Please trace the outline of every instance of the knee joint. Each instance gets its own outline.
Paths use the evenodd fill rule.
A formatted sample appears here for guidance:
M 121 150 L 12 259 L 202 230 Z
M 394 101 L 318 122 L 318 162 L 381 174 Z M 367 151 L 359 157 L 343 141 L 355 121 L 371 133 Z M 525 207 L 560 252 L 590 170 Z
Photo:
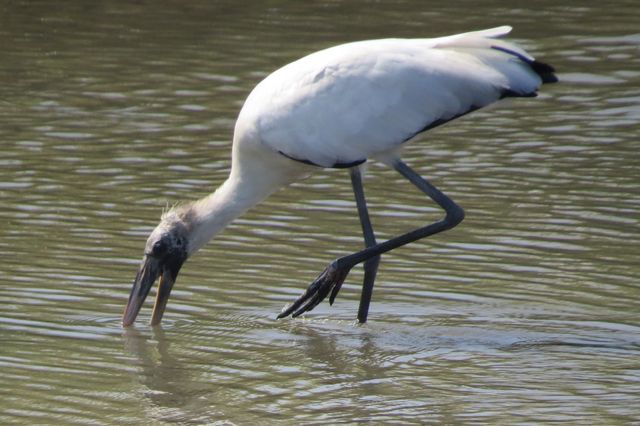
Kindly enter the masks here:
M 465 212 L 461 207 L 454 203 L 447 211 L 446 215 L 445 220 L 449 225 L 452 228 L 462 222 L 465 216 Z

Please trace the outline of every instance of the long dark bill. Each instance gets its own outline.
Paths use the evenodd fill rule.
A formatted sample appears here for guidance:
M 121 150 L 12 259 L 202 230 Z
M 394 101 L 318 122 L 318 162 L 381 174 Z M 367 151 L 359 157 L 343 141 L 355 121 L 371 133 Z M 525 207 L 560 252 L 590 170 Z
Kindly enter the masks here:
M 122 321 L 123 326 L 127 327 L 133 324 L 139 312 L 141 307 L 154 283 L 160 274 L 162 270 L 160 263 L 157 259 L 149 256 L 145 256 L 136 276 L 123 316 Z M 166 304 L 166 299 L 164 303 Z
M 160 281 L 150 324 L 153 326 L 158 324 L 161 322 L 170 294 L 172 288 L 175 282 L 175 278 L 169 270 L 165 269 L 165 270 L 160 277 Z

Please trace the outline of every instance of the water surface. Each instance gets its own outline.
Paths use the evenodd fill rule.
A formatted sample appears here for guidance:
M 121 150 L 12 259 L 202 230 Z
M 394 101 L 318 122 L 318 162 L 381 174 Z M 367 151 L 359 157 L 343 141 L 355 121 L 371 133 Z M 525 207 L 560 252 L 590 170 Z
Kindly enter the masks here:
M 368 421 L 395 423 L 547 423 L 566 420 L 576 423 L 625 424 L 640 422 L 639 220 L 640 108 L 639 11 L 634 2 L 618 2 L 615 9 L 590 0 L 573 7 L 545 1 L 518 8 L 504 2 L 463 2 L 427 7 L 424 2 L 237 2 L 101 3 L 16 1 L 0 7 L 0 159 L 0 423 L 165 424 L 330 423 Z M 501 25 L 514 25 L 513 38 L 558 68 L 562 83 L 544 88 L 538 98 L 513 100 L 425 134 L 407 147 L 405 159 L 466 209 L 467 218 L 457 229 L 384 255 L 367 325 L 355 325 L 361 269 L 354 269 L 333 307 L 324 303 L 302 319 L 277 321 L 273 318 L 333 259 L 363 245 L 348 176 L 344 171 L 325 171 L 276 194 L 236 222 L 184 266 L 161 327 L 147 327 L 151 306 L 147 303 L 135 328 L 123 330 L 118 323 L 148 234 L 167 205 L 204 196 L 227 176 L 234 120 L 248 92 L 268 72 L 309 52 L 341 42 L 368 38 L 436 36 Z M 381 240 L 439 217 L 438 210 L 394 172 L 372 163 L 365 182 L 375 227 Z

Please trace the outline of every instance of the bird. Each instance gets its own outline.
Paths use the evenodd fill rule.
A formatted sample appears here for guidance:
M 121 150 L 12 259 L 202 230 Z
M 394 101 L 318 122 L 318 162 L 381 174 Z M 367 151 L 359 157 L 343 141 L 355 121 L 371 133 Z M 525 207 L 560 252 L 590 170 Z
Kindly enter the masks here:
M 372 292 L 381 255 L 401 246 L 455 227 L 463 220 L 465 213 L 461 207 L 401 159 L 402 147 L 415 136 L 507 97 L 534 97 L 542 84 L 558 82 L 553 66 L 535 59 L 519 46 L 503 39 L 513 28 L 505 26 L 435 38 L 400 39 L 392 38 L 351 42 L 320 50 L 281 67 L 259 82 L 245 100 L 234 127 L 230 171 L 227 179 L 213 192 L 201 199 L 178 205 L 164 212 L 159 223 L 149 235 L 122 319 L 125 327 L 133 324 L 153 284 L 160 279 L 150 324 L 155 326 L 161 322 L 172 288 L 185 261 L 236 218 L 278 190 L 319 170 L 330 168 L 346 169 L 349 173 L 364 238 L 364 248 L 333 260 L 296 300 L 278 314 L 276 318 L 295 317 L 310 311 L 328 296 L 332 305 L 348 274 L 355 265 L 364 264 L 363 284 L 357 319 L 361 324 L 367 321 Z M 378 161 L 394 169 L 445 211 L 442 219 L 381 242 L 377 241 L 369 216 L 362 180 L 364 165 L 368 160 Z

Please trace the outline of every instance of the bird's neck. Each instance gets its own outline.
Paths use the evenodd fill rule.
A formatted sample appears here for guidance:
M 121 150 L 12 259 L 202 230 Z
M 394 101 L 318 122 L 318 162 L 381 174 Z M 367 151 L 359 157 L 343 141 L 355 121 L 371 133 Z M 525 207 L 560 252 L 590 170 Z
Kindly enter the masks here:
M 255 185 L 243 184 L 243 180 L 232 174 L 215 192 L 189 205 L 186 211 L 186 219 L 191 225 L 189 248 L 190 254 L 194 253 L 220 232 L 236 218 L 268 196 L 272 191 Z

